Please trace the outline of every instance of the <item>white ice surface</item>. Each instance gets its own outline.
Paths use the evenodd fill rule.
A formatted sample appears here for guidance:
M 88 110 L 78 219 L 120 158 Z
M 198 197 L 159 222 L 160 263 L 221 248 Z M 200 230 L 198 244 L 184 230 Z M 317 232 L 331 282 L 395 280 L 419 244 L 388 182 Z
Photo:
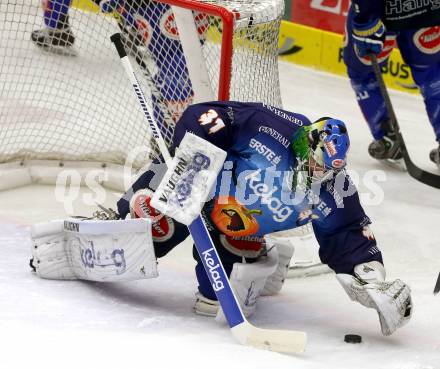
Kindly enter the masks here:
M 32 186 L 0 193 L 0 348 L 2 368 L 17 368 L 26 365 L 35 368 L 172 368 L 177 367 L 200 368 L 284 368 L 343 369 L 347 368 L 402 369 L 440 369 L 440 296 L 434 297 L 432 291 L 437 274 L 440 270 L 440 192 L 417 182 L 404 173 L 386 169 L 386 180 L 380 183 L 384 196 L 380 205 L 364 205 L 373 222 L 373 229 L 384 256 L 389 279 L 400 278 L 409 283 L 413 291 L 414 315 L 411 322 L 391 337 L 382 337 L 375 311 L 350 302 L 333 275 L 287 280 L 281 295 L 261 299 L 257 313 L 251 320 L 257 326 L 303 330 L 308 333 L 309 342 L 306 353 L 294 357 L 241 346 L 234 341 L 228 329 L 207 318 L 193 315 L 192 306 L 196 287 L 190 243 L 186 242 L 159 261 L 160 278 L 129 283 L 105 284 L 41 280 L 31 273 L 28 264 L 30 246 L 28 237 L 29 225 L 34 222 L 65 216 L 63 205 L 55 200 L 54 187 Z M 368 157 L 366 152 L 370 134 L 359 111 L 348 80 L 285 64 L 281 64 L 282 98 L 287 109 L 302 113 L 313 119 L 323 116 L 335 116 L 347 122 L 352 140 L 349 166 L 363 177 L 369 170 L 384 170 L 382 166 Z M 434 143 L 432 133 L 420 98 L 400 93 L 392 93 L 392 99 L 411 153 L 419 164 L 432 169 L 426 155 Z M 363 343 L 359 345 L 345 344 L 343 338 L 348 332 L 362 335 Z M 90 209 L 78 202 L 74 205 L 75 213 L 90 214 Z M 372 194 L 371 185 L 360 183 L 359 190 L 365 197 Z M 107 205 L 113 205 L 118 195 L 108 192 Z

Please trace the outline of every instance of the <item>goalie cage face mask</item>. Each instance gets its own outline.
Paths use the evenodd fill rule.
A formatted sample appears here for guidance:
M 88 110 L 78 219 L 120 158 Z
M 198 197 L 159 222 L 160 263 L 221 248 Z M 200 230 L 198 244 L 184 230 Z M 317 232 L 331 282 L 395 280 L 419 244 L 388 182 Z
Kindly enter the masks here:
M 294 136 L 292 142 L 292 148 L 297 158 L 298 162 L 297 170 L 308 172 L 307 179 L 308 184 L 317 181 L 323 182 L 333 177 L 333 175 L 345 168 L 346 164 L 346 158 L 350 145 L 350 141 L 345 123 L 340 120 L 328 117 L 324 117 L 319 119 L 310 125 L 302 127 Z

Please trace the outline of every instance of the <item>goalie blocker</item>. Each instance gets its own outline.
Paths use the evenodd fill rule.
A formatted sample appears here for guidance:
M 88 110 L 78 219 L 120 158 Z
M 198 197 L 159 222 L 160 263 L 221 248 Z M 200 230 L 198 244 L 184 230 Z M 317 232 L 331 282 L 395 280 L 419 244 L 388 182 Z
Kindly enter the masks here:
M 178 148 L 176 148 L 175 155 L 151 201 L 151 205 L 162 213 L 188 226 L 199 216 L 221 169 L 226 158 L 226 152 L 207 141 L 187 131 Z

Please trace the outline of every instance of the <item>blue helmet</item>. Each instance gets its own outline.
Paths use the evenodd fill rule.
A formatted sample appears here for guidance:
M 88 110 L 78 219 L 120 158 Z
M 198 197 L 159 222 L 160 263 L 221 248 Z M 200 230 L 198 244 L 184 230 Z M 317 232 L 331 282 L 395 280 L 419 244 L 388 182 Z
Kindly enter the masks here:
M 311 154 L 315 161 L 326 169 L 329 170 L 339 170 L 344 168 L 346 164 L 346 157 L 350 146 L 350 142 L 345 123 L 337 119 L 324 117 L 311 124 L 309 129 L 309 142 L 311 146 Z

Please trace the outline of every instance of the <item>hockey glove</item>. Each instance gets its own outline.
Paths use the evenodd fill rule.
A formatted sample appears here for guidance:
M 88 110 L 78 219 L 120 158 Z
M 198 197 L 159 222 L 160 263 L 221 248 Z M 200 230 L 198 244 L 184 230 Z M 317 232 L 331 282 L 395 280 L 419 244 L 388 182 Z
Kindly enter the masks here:
M 376 261 L 372 261 L 358 265 L 354 268 L 354 276 L 347 274 L 336 274 L 337 278 L 349 296 L 351 300 L 358 302 L 366 307 L 375 309 L 378 313 L 383 336 L 389 336 L 396 330 L 404 325 L 410 320 L 412 313 L 412 301 L 410 288 L 405 283 L 398 279 L 390 282 L 385 282 L 385 271 L 382 264 Z
M 367 55 L 372 53 L 378 55 L 382 50 L 384 45 L 386 29 L 385 26 L 380 19 L 376 18 L 367 23 L 357 23 L 355 19 L 353 22 L 353 28 L 352 35 L 354 42 L 355 48 L 357 52 L 360 57 L 364 57 Z

